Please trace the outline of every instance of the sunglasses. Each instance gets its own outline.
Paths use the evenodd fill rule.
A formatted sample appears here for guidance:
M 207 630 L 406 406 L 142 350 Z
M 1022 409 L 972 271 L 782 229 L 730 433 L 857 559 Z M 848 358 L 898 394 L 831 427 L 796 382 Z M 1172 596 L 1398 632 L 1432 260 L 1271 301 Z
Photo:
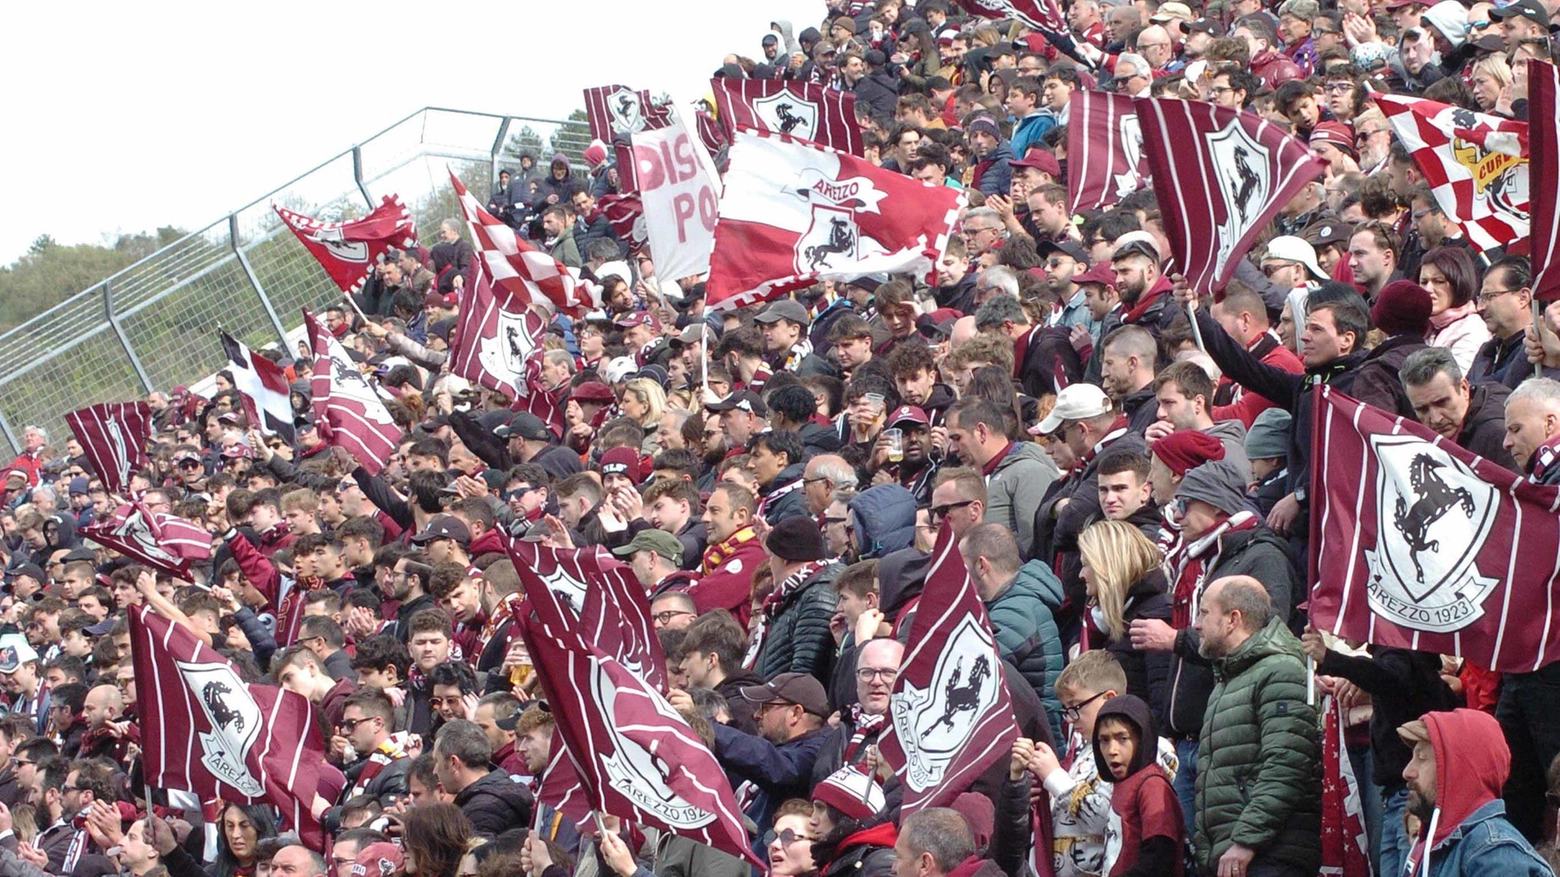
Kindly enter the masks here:
M 958 502 L 937 506 L 928 507 L 929 521 L 938 521 L 947 516 L 950 512 L 970 506 L 976 500 L 966 500 Z

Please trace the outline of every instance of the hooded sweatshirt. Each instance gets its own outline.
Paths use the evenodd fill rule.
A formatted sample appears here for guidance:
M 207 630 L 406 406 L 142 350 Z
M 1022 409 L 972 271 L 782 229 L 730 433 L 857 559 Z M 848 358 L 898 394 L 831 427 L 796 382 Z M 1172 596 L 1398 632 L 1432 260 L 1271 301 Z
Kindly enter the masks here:
M 1123 695 L 1106 701 L 1097 715 L 1092 749 L 1097 769 L 1101 777 L 1112 777 L 1113 773 L 1099 746 L 1099 732 L 1108 719 L 1122 719 L 1136 728 L 1138 742 L 1125 778 L 1115 783 L 1111 795 L 1111 811 L 1105 837 L 1105 872 L 1113 877 L 1133 877 L 1155 875 L 1178 877 L 1183 874 L 1184 822 L 1178 798 L 1169 778 L 1156 760 L 1157 737 L 1149 705 L 1137 696 Z

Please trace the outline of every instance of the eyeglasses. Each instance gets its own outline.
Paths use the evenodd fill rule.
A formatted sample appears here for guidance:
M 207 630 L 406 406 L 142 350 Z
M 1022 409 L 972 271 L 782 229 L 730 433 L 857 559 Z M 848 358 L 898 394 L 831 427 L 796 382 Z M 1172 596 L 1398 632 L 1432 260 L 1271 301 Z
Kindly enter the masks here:
M 1417 221 L 1430 214 L 1430 213 L 1437 212 L 1437 208 L 1427 208 L 1413 211 L 1411 215 L 1412 220 Z
M 1356 84 L 1351 81 L 1345 82 L 1330 82 L 1325 84 L 1324 89 L 1327 93 L 1334 94 L 1338 94 L 1345 93 L 1354 89 Z
M 1368 141 L 1370 137 L 1379 134 L 1388 133 L 1389 129 L 1382 128 L 1359 132 L 1356 138 L 1356 143 L 1362 143 Z
M 832 525 L 843 524 L 848 520 L 848 516 L 839 516 L 835 517 L 825 516 L 823 520 L 825 525 Z
M 1262 265 L 1261 269 L 1264 275 L 1270 278 L 1279 272 L 1293 267 L 1298 263 L 1288 262 L 1272 262 Z
M 869 683 L 880 677 L 889 682 L 894 681 L 897 677 L 899 671 L 896 669 L 880 668 L 864 668 L 857 669 L 856 674 L 857 681 Z
M 786 829 L 777 833 L 773 833 L 769 843 L 774 843 L 778 842 L 782 848 L 786 848 L 800 840 L 810 840 L 806 835 L 800 834 L 791 829 Z
M 1482 292 L 1476 297 L 1476 301 L 1481 304 L 1486 304 L 1492 301 L 1499 296 L 1512 293 L 1520 292 L 1520 289 L 1505 289 L 1503 290 L 1491 290 L 1487 292 Z
M 680 610 L 665 610 L 654 614 L 653 618 L 658 623 L 664 626 L 677 617 L 688 615 L 695 615 L 696 613 Z
M 1100 692 L 1080 703 L 1073 706 L 1064 706 L 1063 711 L 1064 717 L 1070 722 L 1076 723 L 1080 717 L 1081 710 L 1088 705 L 1104 696 L 1105 692 Z
M 202 467 L 200 461 L 194 460 L 185 460 L 178 463 L 178 467 L 181 469 L 197 469 Z
M 943 519 L 952 511 L 968 507 L 976 501 L 972 499 L 938 506 L 932 506 L 928 508 L 929 520 L 934 522 Z
M 803 485 L 822 482 L 827 482 L 831 479 L 819 476 L 821 477 L 808 478 L 804 477 L 802 480 Z

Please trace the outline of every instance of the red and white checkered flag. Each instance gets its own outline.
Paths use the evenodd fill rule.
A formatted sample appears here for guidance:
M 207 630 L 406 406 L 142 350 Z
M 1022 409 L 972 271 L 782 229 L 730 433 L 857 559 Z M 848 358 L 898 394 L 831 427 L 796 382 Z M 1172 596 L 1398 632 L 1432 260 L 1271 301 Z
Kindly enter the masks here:
M 94 470 L 111 493 L 122 494 L 127 491 L 131 474 L 149 465 L 145 450 L 152 431 L 152 414 L 146 402 L 100 404 L 68 413 L 65 419 L 91 461 Z
M 312 403 L 317 427 L 327 444 L 345 447 L 368 473 L 379 474 L 403 434 L 388 412 L 376 388 L 359 370 L 340 343 L 321 322 L 305 309 L 303 313 L 310 335 L 314 359 L 312 386 Z
M 415 222 L 397 194 L 384 197 L 381 205 L 362 218 L 341 223 L 330 223 L 274 205 L 276 213 L 318 261 L 343 292 L 354 293 L 360 288 L 375 265 L 391 248 L 417 246 Z
M 1430 186 L 1440 209 L 1455 221 L 1477 251 L 1506 246 L 1530 234 L 1530 167 L 1521 145 L 1528 137 L 1528 125 L 1429 100 L 1377 93 L 1372 95 Z
M 495 285 L 522 301 L 540 306 L 548 313 L 558 310 L 577 318 L 586 311 L 600 308 L 599 287 L 582 279 L 578 271 L 567 267 L 519 237 L 513 229 L 487 212 L 451 170 L 450 177 L 471 230 L 475 247 Z
M 212 536 L 195 523 L 173 515 L 152 512 L 137 499 L 116 508 L 110 519 L 93 522 L 83 531 L 83 535 L 140 563 L 184 581 L 193 581 L 191 565 L 210 560 Z

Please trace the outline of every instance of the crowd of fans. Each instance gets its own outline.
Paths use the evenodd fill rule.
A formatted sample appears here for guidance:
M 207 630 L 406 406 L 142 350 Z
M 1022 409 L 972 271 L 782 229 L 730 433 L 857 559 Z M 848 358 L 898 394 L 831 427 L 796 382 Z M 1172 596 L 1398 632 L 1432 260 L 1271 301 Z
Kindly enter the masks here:
M 146 509 L 195 521 L 213 535 L 213 560 L 177 582 L 81 538 L 117 508 L 77 443 L 32 427 L 3 479 L 4 597 L 0 601 L 0 875 L 519 875 L 749 875 L 741 859 L 610 816 L 577 826 L 534 796 L 555 727 L 511 615 L 520 583 L 503 538 L 612 552 L 644 586 L 673 680 L 668 696 L 724 766 L 769 874 L 793 875 L 1062 875 L 1314 876 L 1323 864 L 1321 696 L 1341 704 L 1376 872 L 1439 874 L 1553 874 L 1560 665 L 1504 676 L 1455 657 L 1334 640 L 1306 621 L 1311 387 L 1322 381 L 1545 484 L 1560 484 L 1560 383 L 1543 375 L 1560 365 L 1555 311 L 1535 324 L 1527 260 L 1472 248 L 1369 96 L 1387 90 L 1519 120 L 1526 115 L 1524 59 L 1551 57 L 1549 0 L 1233 3 L 1070 1 L 1067 35 L 968 17 L 944 0 L 827 1 L 827 19 L 798 33 L 777 21 L 752 56 L 728 55 L 719 75 L 808 81 L 854 92 L 869 159 L 929 183 L 963 190 L 968 205 L 929 286 L 922 277 L 857 276 L 742 310 L 707 310 L 700 278 L 658 278 L 651 255 L 620 240 L 598 205 L 619 183 L 607 149 L 593 147 L 588 170 L 526 158 L 493 189 L 491 210 L 602 287 L 604 310 L 549 326 L 542 380 L 564 415 L 563 430 L 448 372 L 449 341 L 472 248 L 452 219 L 435 245 L 391 254 L 353 304 L 326 311 L 327 325 L 383 390 L 405 436 L 379 476 L 323 440 L 310 415 L 310 359 L 269 349 L 294 382 L 296 443 L 255 430 L 227 372 L 209 396 L 153 393 L 153 464 L 131 486 Z M 1068 98 L 1080 88 L 1195 98 L 1245 108 L 1305 138 L 1329 165 L 1285 207 L 1216 303 L 1198 301 L 1167 270 L 1169 244 L 1152 188 L 1134 190 L 1111 209 L 1072 215 L 1066 190 Z M 251 681 L 278 684 L 312 701 L 343 789 L 324 816 L 330 857 L 305 847 L 269 806 L 226 803 L 205 818 L 145 801 L 126 610 L 143 605 L 190 627 Z M 878 750 L 934 539 L 949 528 L 990 621 L 1022 737 L 947 807 L 900 816 L 903 789 Z

